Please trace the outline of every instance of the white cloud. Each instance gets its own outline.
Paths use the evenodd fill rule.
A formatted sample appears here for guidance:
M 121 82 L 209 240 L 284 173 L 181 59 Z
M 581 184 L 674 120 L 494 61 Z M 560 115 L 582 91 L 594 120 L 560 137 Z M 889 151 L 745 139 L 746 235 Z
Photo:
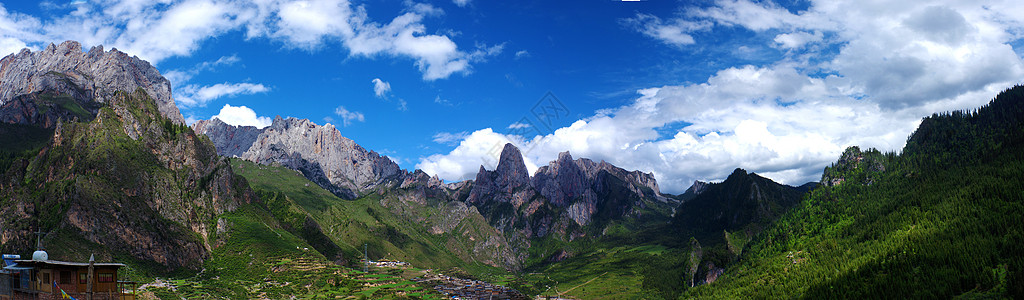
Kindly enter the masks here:
M 347 110 L 344 106 L 340 106 L 335 109 L 335 114 L 341 117 L 343 126 L 347 126 L 351 125 L 351 123 L 356 121 L 361 122 L 365 122 L 365 117 L 363 113 L 359 112 L 351 111 Z
M 454 105 L 451 101 L 447 99 L 443 99 L 438 95 L 437 95 L 434 100 L 434 103 L 446 106 L 452 106 Z
M 310 1 L 296 1 L 280 3 L 277 13 L 278 19 L 276 23 L 277 30 L 273 32 L 271 36 L 282 38 L 302 48 L 312 49 L 320 45 L 324 38 L 332 36 L 350 37 L 355 34 L 353 26 L 349 22 L 353 15 L 349 2 L 344 0 L 314 0 Z
M 398 106 L 397 109 L 401 111 L 407 111 L 408 109 L 408 103 L 404 99 L 398 98 L 400 99 L 397 99 Z
M 531 127 L 531 125 L 526 123 L 518 122 L 511 124 L 508 127 L 508 129 L 522 129 Z
M 526 50 L 520 50 L 515 53 L 515 58 L 518 59 L 526 58 L 530 57 L 530 53 Z
M 433 141 L 437 143 L 448 145 L 454 145 L 466 138 L 470 134 L 464 131 L 462 132 L 453 133 L 447 132 L 442 132 L 438 133 L 433 136 Z
M 387 97 L 391 90 L 390 83 L 384 81 L 379 78 L 376 78 L 372 80 L 373 85 L 374 83 L 373 89 L 376 97 L 383 99 Z
M 460 7 L 464 7 L 468 5 L 471 1 L 472 0 L 453 0 L 453 3 Z
M 822 41 L 824 35 L 820 32 L 811 33 L 807 32 L 794 32 L 792 33 L 785 33 L 777 35 L 774 39 L 774 41 L 780 48 L 795 49 L 800 48 L 809 43 Z
M 468 74 L 471 70 L 471 63 L 481 61 L 474 52 L 461 51 L 449 37 L 441 34 L 426 34 L 426 28 L 422 23 L 423 18 L 442 15 L 443 11 L 429 4 L 409 3 L 409 8 L 386 24 L 379 24 L 370 19 L 364 6 L 355 6 L 347 0 L 272 0 L 250 1 L 220 0 L 149 1 L 124 0 L 114 1 L 83 2 L 73 5 L 74 10 L 64 15 L 54 14 L 42 19 L 8 11 L 0 5 L 0 50 L 10 54 L 26 47 L 38 49 L 53 41 L 77 40 L 87 47 L 100 44 L 136 55 L 155 64 L 169 57 L 190 55 L 205 41 L 235 30 L 244 30 L 247 39 L 268 38 L 282 43 L 285 47 L 317 51 L 326 43 L 339 43 L 347 47 L 351 55 L 369 57 L 381 55 L 412 58 L 426 81 L 446 78 L 454 74 Z
M 669 22 L 664 22 L 656 16 L 646 14 L 638 13 L 635 18 L 624 20 L 624 22 L 639 32 L 673 46 L 682 46 L 696 43 L 694 39 L 688 32 L 706 27 L 709 25 L 705 23 L 692 22 L 681 19 L 675 19 Z
M 261 84 L 243 83 L 222 83 L 209 86 L 188 85 L 180 88 L 176 96 L 176 101 L 178 105 L 186 108 L 199 106 L 200 107 L 204 106 L 209 102 L 215 99 L 223 97 L 233 97 L 237 95 L 247 95 L 266 92 L 271 89 Z
M 230 66 L 242 61 L 237 55 L 232 55 L 230 56 L 223 56 L 214 61 L 207 61 L 198 63 L 191 68 L 182 70 L 178 69 L 165 72 L 163 76 L 171 82 L 173 86 L 178 87 L 182 86 L 196 75 L 202 72 L 215 70 L 217 67 L 224 66 Z
M 229 104 L 225 104 L 218 114 L 211 117 L 216 118 L 228 124 L 238 126 L 253 126 L 259 128 L 263 128 L 271 125 L 273 120 L 269 117 L 259 116 L 251 109 L 245 106 L 231 106 Z
M 36 19 L 30 16 L 14 12 L 8 12 L 1 2 L 0 5 L 0 57 L 17 52 L 28 47 L 26 41 L 33 41 L 41 38 L 39 34 L 33 31 L 40 26 L 40 22 Z

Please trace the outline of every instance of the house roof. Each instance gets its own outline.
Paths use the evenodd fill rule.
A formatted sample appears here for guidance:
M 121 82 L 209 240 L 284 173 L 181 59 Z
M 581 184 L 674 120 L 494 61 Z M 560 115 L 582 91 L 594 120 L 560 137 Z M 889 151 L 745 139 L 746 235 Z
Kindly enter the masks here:
M 15 260 L 14 262 L 21 266 L 33 267 L 38 265 L 39 266 L 48 266 L 46 265 L 54 266 L 77 267 L 88 267 L 90 263 L 72 262 L 61 261 L 51 260 L 39 261 L 31 260 Z M 119 263 L 94 263 L 94 267 L 125 267 L 126 265 Z

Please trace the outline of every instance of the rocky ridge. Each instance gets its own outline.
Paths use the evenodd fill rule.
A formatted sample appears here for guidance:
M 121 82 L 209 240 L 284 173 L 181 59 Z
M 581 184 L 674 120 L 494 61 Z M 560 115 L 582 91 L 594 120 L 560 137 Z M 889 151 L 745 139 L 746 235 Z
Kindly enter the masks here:
M 365 149 L 351 140 L 341 135 L 340 131 L 332 125 L 318 125 L 306 119 L 289 118 L 285 119 L 278 116 L 269 127 L 258 129 L 254 127 L 229 125 L 217 119 L 196 122 L 193 127 L 198 134 L 204 134 L 211 138 L 221 156 L 237 156 L 243 159 L 263 164 L 278 164 L 301 172 L 312 181 L 342 198 L 354 199 L 387 184 L 400 182 L 405 173 L 400 170 L 399 166 L 387 157 Z
M 17 103 L 16 97 L 47 91 L 57 95 L 65 95 L 82 104 L 91 102 L 106 103 L 119 91 L 134 91 L 138 88 L 143 89 L 155 102 L 161 114 L 178 124 L 184 124 L 184 120 L 172 97 L 170 82 L 160 75 L 159 71 L 148 62 L 115 49 L 107 51 L 101 46 L 91 47 L 88 52 L 83 52 L 81 45 L 74 41 L 66 41 L 58 45 L 51 44 L 41 51 L 33 52 L 27 49 L 0 59 L 0 107 L 6 106 L 10 103 Z
M 552 233 L 570 237 L 585 235 L 583 228 L 594 225 L 603 227 L 608 221 L 638 216 L 650 205 L 662 204 L 666 206 L 674 206 L 675 200 L 661 195 L 653 174 L 636 171 L 627 171 L 603 161 L 597 162 L 583 158 L 574 160 L 569 152 L 560 153 L 557 159 L 538 169 L 532 178 L 527 175 L 520 151 L 513 144 L 506 144 L 500 156 L 498 165 L 493 172 L 481 167 L 467 202 L 477 207 L 500 230 L 507 233 L 515 233 L 524 237 L 542 237 Z

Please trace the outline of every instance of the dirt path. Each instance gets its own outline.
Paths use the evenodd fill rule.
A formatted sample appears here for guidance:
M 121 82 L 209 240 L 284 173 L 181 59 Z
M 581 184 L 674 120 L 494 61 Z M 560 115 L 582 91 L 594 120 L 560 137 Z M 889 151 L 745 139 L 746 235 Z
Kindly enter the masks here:
M 558 293 L 558 297 L 560 297 L 569 292 L 575 289 L 588 284 L 597 279 L 603 276 L 609 272 L 606 272 L 594 277 L 586 282 L 571 288 L 565 291 Z

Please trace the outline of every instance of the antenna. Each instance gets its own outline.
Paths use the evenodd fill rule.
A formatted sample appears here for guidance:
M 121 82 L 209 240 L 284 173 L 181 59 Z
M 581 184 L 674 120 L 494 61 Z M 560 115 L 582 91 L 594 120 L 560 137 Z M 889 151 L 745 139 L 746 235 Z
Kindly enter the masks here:
M 45 235 L 47 233 L 40 231 L 35 232 L 35 233 L 37 236 L 37 250 L 44 250 L 44 249 L 41 243 L 41 237 Z

